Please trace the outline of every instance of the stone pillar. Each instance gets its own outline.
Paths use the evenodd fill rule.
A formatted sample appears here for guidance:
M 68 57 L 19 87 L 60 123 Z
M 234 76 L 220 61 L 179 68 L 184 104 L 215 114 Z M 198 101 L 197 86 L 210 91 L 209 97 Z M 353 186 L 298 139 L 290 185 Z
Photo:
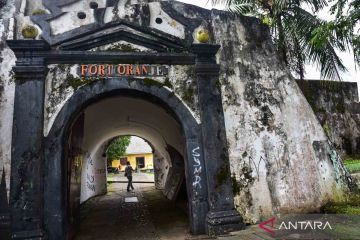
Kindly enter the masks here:
M 15 90 L 12 142 L 11 176 L 10 187 L 11 239 L 44 239 L 43 226 L 43 158 L 43 127 L 44 105 L 44 87 L 47 70 L 43 59 L 37 53 L 49 48 L 43 41 L 25 40 L 13 41 L 8 41 L 8 44 L 15 53 L 17 57 L 16 65 L 13 69 L 15 74 L 15 81 L 16 85 Z
M 218 235 L 230 231 L 241 230 L 244 226 L 241 217 L 234 207 L 231 176 L 229 163 L 226 134 L 219 79 L 219 73 L 220 67 L 216 62 L 215 55 L 219 49 L 219 45 L 201 44 L 194 44 L 191 51 L 196 54 L 196 60 L 195 69 L 197 80 L 200 110 L 204 155 L 207 176 L 209 211 L 206 218 L 206 229 L 208 234 L 213 235 Z

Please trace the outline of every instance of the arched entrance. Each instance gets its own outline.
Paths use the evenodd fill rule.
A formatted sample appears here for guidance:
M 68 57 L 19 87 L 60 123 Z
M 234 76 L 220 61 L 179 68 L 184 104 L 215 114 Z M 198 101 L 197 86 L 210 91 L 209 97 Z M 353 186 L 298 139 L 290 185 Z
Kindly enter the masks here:
M 198 179 L 206 179 L 205 167 L 198 174 L 192 170 L 194 153 L 196 155 L 200 165 L 204 166 L 203 158 L 201 153 L 202 145 L 200 137 L 200 126 L 187 108 L 178 98 L 165 88 L 160 88 L 156 86 L 147 86 L 143 84 L 141 80 L 131 81 L 124 79 L 108 79 L 94 82 L 79 89 L 65 104 L 58 115 L 45 141 L 45 157 L 44 204 L 46 229 L 53 239 L 63 239 L 68 227 L 68 216 L 67 216 L 69 205 L 67 198 L 68 185 L 66 147 L 69 136 L 69 129 L 82 111 L 84 109 L 92 103 L 113 96 L 126 96 L 136 98 L 145 99 L 165 109 L 181 125 L 185 147 L 184 152 L 186 183 L 188 191 L 189 201 L 189 216 L 191 231 L 195 233 L 205 232 L 205 219 L 208 211 L 207 198 L 207 186 Z
M 180 124 L 183 136 L 186 181 L 189 203 L 190 228 L 194 234 L 206 232 L 211 235 L 221 234 L 231 230 L 237 230 L 243 228 L 242 219 L 234 207 L 224 117 L 218 79 L 220 66 L 216 62 L 215 55 L 220 46 L 209 44 L 195 44 L 183 47 L 188 50 L 179 53 L 179 49 L 171 52 L 154 53 L 148 52 L 135 52 L 131 53 L 91 51 L 72 51 L 69 45 L 82 49 L 75 42 L 61 46 L 51 46 L 43 40 L 9 40 L 8 44 L 17 57 L 17 65 L 13 68 L 16 79 L 12 144 L 11 177 L 11 185 L 10 198 L 12 237 L 16 239 L 27 239 L 35 238 L 64 239 L 68 230 L 67 219 L 66 184 L 66 146 L 70 128 L 83 109 L 92 103 L 110 96 L 120 95 L 140 98 L 162 107 Z M 197 123 L 184 103 L 163 85 L 145 85 L 140 79 L 120 78 L 111 78 L 90 83 L 76 90 L 60 111 L 48 135 L 44 138 L 44 88 L 49 64 L 125 64 L 135 64 L 194 65 L 193 75 L 196 79 L 201 123 Z M 151 34 L 167 49 L 174 44 L 174 39 L 148 30 L 147 34 Z M 103 33 L 100 40 L 90 34 L 82 44 L 86 45 L 98 39 L 97 46 L 108 43 Z M 129 33 L 122 29 L 117 36 L 121 39 Z M 123 23 L 120 22 L 103 26 L 109 28 Z M 71 42 L 72 36 L 67 39 Z M 99 29 L 99 33 L 104 29 Z

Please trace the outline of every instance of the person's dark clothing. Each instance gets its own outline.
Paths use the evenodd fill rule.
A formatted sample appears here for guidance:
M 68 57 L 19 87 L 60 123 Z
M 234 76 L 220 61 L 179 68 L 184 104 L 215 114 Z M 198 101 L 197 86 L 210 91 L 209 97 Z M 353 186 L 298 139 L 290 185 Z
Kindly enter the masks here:
M 132 165 L 128 165 L 125 169 L 125 175 L 128 179 L 127 191 L 130 191 L 130 187 L 133 191 L 134 188 L 132 184 L 132 174 L 133 170 L 131 166 Z
M 132 184 L 132 176 L 128 176 L 127 179 L 128 177 L 128 181 L 127 190 L 129 193 L 131 187 L 132 190 L 134 190 L 134 188 Z
M 127 165 L 125 169 L 125 176 L 127 177 L 132 176 L 132 172 L 134 171 L 131 166 L 132 165 Z

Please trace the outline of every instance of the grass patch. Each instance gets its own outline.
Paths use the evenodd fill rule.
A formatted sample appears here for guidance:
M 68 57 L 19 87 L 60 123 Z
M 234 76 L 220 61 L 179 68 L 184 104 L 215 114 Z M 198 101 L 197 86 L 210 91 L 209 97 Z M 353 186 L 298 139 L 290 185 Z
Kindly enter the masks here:
M 328 206 L 325 211 L 327 213 L 342 214 L 359 215 L 360 215 L 360 207 L 358 206 L 353 206 L 349 204 L 345 205 L 338 205 Z
M 107 175 L 107 181 L 114 181 L 116 176 L 120 175 L 119 174 L 109 173 Z
M 355 193 L 357 194 L 351 194 L 347 196 L 346 196 L 344 200 L 339 202 L 329 202 L 322 207 L 322 211 L 325 213 L 334 214 L 345 214 L 360 215 L 360 193 Z
M 345 167 L 347 168 L 350 173 L 353 173 L 360 172 L 360 159 L 354 159 L 348 158 L 350 159 L 345 159 L 344 162 Z

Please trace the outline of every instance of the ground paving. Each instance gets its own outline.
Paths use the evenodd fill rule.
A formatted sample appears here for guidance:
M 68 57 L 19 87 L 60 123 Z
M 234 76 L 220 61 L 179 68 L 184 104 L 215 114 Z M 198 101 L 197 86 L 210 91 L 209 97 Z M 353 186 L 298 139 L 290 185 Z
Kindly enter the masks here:
M 135 191 L 127 193 L 125 183 L 114 183 L 109 185 L 108 192 L 106 195 L 95 197 L 83 204 L 81 211 L 81 222 L 79 231 L 75 238 L 77 240 L 97 240 L 101 239 L 112 240 L 135 240 L 139 239 L 156 240 L 198 240 L 219 239 L 223 240 L 227 239 L 232 240 L 268 240 L 272 238 L 260 232 L 258 226 L 253 226 L 243 231 L 231 233 L 225 236 L 220 236 L 216 238 L 204 235 L 198 236 L 192 236 L 189 232 L 189 225 L 186 213 L 185 208 L 181 203 L 177 203 L 167 200 L 159 190 L 156 190 L 153 184 L 134 184 Z M 129 197 L 137 197 L 138 202 L 132 203 L 126 203 L 124 199 Z
M 145 173 L 137 172 L 139 173 L 134 172 L 132 176 L 133 176 L 133 182 L 152 183 L 154 182 L 154 176 L 153 174 Z M 127 178 L 124 176 L 124 172 L 120 172 L 117 174 L 112 174 L 114 173 L 108 174 L 108 181 L 121 182 L 127 182 Z

